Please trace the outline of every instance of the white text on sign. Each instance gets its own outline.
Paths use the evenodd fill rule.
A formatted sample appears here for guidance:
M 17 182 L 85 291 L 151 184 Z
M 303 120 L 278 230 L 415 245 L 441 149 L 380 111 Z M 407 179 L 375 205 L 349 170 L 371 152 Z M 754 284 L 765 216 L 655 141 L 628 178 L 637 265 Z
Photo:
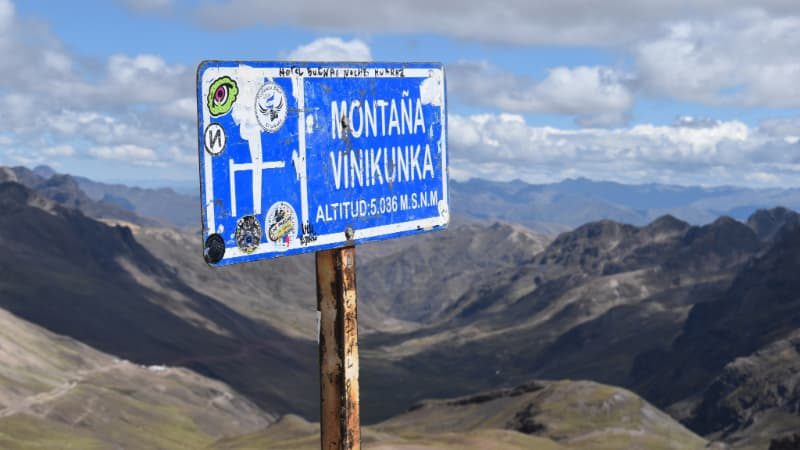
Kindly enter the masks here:
M 411 145 L 331 151 L 329 155 L 336 189 L 380 185 L 387 183 L 421 180 L 435 177 L 430 145 Z M 403 98 L 399 100 L 360 100 L 331 102 L 331 133 L 334 140 L 365 137 L 401 136 L 426 133 L 426 128 L 421 99 Z

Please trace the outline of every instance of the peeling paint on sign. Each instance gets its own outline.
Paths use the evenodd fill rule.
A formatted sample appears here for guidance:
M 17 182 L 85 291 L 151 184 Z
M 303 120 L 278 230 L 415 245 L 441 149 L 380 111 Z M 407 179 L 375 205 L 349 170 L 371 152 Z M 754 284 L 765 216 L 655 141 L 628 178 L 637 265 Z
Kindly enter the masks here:
M 198 127 L 203 229 L 203 237 L 218 236 L 224 243 L 222 252 L 215 237 L 214 258 L 205 257 L 213 265 L 224 265 L 331 248 L 445 228 L 449 221 L 447 178 L 446 88 L 442 64 L 418 63 L 315 63 L 208 61 L 198 67 Z

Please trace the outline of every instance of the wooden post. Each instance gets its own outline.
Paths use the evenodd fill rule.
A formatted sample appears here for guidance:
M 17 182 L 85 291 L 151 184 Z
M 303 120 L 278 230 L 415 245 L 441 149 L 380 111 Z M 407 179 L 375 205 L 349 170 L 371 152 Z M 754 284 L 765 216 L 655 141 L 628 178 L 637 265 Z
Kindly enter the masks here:
M 357 322 L 355 246 L 316 252 L 316 269 L 318 310 L 320 314 L 319 347 L 321 406 L 321 450 L 360 450 L 359 385 L 358 337 Z

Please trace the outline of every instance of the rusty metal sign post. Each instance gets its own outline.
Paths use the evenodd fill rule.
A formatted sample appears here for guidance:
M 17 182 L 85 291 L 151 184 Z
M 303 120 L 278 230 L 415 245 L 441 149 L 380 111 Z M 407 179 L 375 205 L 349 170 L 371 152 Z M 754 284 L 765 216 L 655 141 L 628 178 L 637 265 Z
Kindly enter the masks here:
M 319 352 L 321 383 L 321 429 L 323 450 L 360 449 L 358 334 L 357 324 L 355 244 L 445 229 L 449 222 L 446 94 L 444 68 L 440 63 L 273 62 L 265 61 L 203 61 L 197 70 L 198 144 L 203 250 L 204 261 L 215 267 L 316 251 L 317 306 L 320 317 Z
M 322 450 L 360 450 L 359 388 L 359 365 L 356 286 L 356 253 L 354 245 L 342 248 L 316 252 L 317 301 L 320 317 L 319 348 L 321 408 L 321 446 Z

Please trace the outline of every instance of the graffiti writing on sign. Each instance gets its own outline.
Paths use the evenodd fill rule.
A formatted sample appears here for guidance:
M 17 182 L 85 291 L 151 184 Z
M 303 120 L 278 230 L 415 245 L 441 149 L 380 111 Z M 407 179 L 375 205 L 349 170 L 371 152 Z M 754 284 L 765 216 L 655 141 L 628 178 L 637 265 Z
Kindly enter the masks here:
M 301 244 L 306 245 L 317 240 L 317 236 L 315 232 L 314 233 L 314 228 L 312 224 L 307 223 L 302 226 L 303 230 L 303 234 L 301 238 Z

